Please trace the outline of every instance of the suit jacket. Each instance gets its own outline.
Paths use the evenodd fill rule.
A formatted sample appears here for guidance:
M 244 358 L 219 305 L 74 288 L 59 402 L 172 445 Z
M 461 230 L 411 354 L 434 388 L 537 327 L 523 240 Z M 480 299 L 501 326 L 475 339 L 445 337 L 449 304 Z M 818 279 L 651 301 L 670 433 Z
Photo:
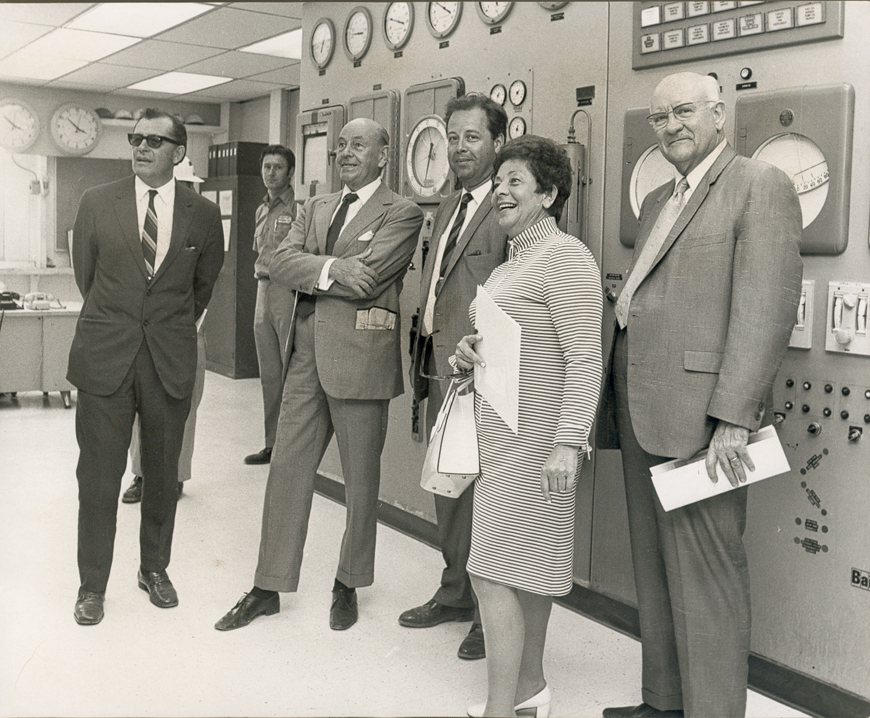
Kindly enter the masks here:
M 276 250 L 270 263 L 270 279 L 291 289 L 316 296 L 315 321 L 315 352 L 319 381 L 329 396 L 348 399 L 390 399 L 402 393 L 399 300 L 403 278 L 412 258 L 423 219 L 420 207 L 381 185 L 346 225 L 337 240 L 332 255 L 326 255 L 326 243 L 329 224 L 341 197 L 340 192 L 308 199 L 299 212 L 289 233 Z M 326 292 L 315 288 L 324 265 L 331 256 L 343 258 L 360 254 L 369 247 L 372 253 L 365 261 L 380 277 L 370 298 L 360 299 L 347 288 L 335 282 Z M 289 347 L 294 339 L 291 331 Z
M 224 259 L 222 224 L 218 207 L 184 186 L 176 184 L 172 234 L 167 254 L 149 283 L 138 228 L 133 176 L 88 190 L 81 199 L 74 226 L 71 254 L 76 281 L 84 300 L 70 352 L 67 379 L 81 390 L 98 395 L 114 394 L 125 378 L 143 341 L 147 343 L 162 385 L 170 396 L 182 398 L 192 394 L 197 358 L 196 320 L 207 305 Z
M 802 262 L 799 254 L 802 222 L 798 198 L 789 177 L 771 165 L 737 155 L 730 145 L 725 148 L 694 191 L 647 274 L 632 298 L 628 327 L 628 393 L 632 425 L 642 449 L 654 455 L 687 459 L 708 445 L 719 419 L 756 431 L 771 411 L 773 382 L 784 355 L 796 317 L 802 278 Z M 674 187 L 673 181 L 647 195 L 642 207 L 640 227 L 632 267 Z M 599 448 L 617 448 L 618 440 L 613 432 L 615 403 L 608 371 L 599 426 Z
M 429 296 L 431 283 L 439 278 L 435 267 L 436 255 L 434 248 L 429 251 L 422 271 L 419 302 L 420 320 L 412 336 L 411 382 L 416 400 L 421 401 L 428 394 L 428 381 L 420 375 L 420 367 L 429 366 L 432 371 L 441 374 L 452 373 L 447 361 L 454 352 L 456 345 L 463 336 L 473 333 L 473 327 L 469 319 L 469 307 L 476 294 L 476 287 L 485 283 L 494 269 L 504 262 L 507 235 L 499 226 L 496 213 L 488 201 L 479 206 L 458 240 L 440 287 L 436 291 L 432 325 L 432 342 L 421 341 L 423 329 L 423 316 Z M 436 214 L 433 226 L 432 241 L 437 242 L 446 230 L 464 191 L 457 191 L 443 201 Z M 429 361 L 430 351 L 435 362 Z

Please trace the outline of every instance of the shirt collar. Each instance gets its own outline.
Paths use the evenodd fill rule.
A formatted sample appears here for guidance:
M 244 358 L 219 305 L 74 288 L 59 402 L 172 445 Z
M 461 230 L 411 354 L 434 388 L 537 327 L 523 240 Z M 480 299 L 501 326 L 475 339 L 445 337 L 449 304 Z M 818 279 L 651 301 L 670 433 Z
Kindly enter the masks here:
M 722 152 L 727 144 L 727 140 L 723 138 L 723 140 L 703 159 L 701 163 L 686 175 L 690 191 L 692 191 L 697 187 L 701 180 Z M 674 176 L 678 184 L 682 176 L 677 171 Z
M 135 176 L 135 196 L 139 199 L 143 197 L 147 197 L 149 191 L 153 189 L 157 190 L 158 195 L 165 203 L 169 204 L 171 200 L 174 200 L 175 188 L 175 182 L 174 178 L 162 186 L 155 188 L 150 187 L 137 176 Z
M 553 235 L 558 231 L 558 227 L 555 218 L 551 216 L 547 216 L 534 224 L 513 238 L 509 240 L 509 259 L 512 260 L 516 258 L 518 254 L 538 243 L 539 240 Z
M 492 190 L 492 182 L 488 180 L 472 190 L 464 190 L 463 193 L 467 191 L 471 194 L 473 199 L 478 205 L 482 205 L 486 201 L 488 201 Z
M 263 203 L 271 208 L 280 203 L 288 205 L 295 199 L 292 187 L 289 184 L 288 187 L 277 196 L 274 201 L 271 201 L 268 193 L 263 197 Z
M 371 198 L 381 184 L 381 180 L 380 176 L 372 182 L 355 191 L 359 201 L 364 204 Z M 345 185 L 342 189 L 341 199 L 352 191 Z

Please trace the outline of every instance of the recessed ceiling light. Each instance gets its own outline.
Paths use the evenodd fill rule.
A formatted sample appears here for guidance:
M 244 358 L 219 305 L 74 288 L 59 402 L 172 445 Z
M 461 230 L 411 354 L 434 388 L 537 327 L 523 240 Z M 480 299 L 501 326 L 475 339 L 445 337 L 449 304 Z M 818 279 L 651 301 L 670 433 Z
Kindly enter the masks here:
M 85 61 L 47 56 L 43 54 L 18 51 L 0 60 L 0 77 L 7 78 L 18 78 L 36 80 L 53 80 L 83 67 L 88 63 Z
M 300 28 L 253 44 L 243 48 L 239 48 L 240 51 L 273 56 L 291 59 L 301 60 L 302 29 Z
M 199 3 L 177 2 L 136 3 L 130 2 L 109 2 L 98 5 L 65 25 L 69 28 L 136 36 L 140 38 L 150 37 L 206 12 L 214 8 L 209 5 Z
M 41 54 L 52 57 L 89 61 L 95 61 L 124 49 L 139 42 L 140 38 L 112 34 L 108 34 L 63 28 L 59 28 L 38 39 L 26 47 L 28 54 Z
M 170 72 L 129 86 L 127 89 L 176 94 L 184 94 L 193 92 L 228 82 L 233 78 L 182 72 Z

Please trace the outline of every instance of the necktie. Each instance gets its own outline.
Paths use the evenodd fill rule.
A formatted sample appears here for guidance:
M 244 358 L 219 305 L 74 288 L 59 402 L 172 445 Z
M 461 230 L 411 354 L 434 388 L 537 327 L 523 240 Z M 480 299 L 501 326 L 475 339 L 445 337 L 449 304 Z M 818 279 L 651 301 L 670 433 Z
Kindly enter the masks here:
M 688 181 L 683 177 L 677 185 L 674 193 L 662 210 L 620 295 L 615 307 L 616 317 L 621 328 L 626 328 L 628 321 L 628 314 L 632 297 L 639 285 L 647 275 L 659 251 L 667 238 L 685 203 L 684 193 L 688 188 Z
M 439 277 L 443 277 L 449 264 L 452 252 L 456 246 L 466 215 L 468 203 L 472 200 L 472 195 L 466 191 L 461 198 L 458 212 L 449 233 L 448 238 L 443 251 L 439 274 Z
M 141 241 L 144 258 L 150 281 L 154 273 L 154 266 L 156 258 L 156 254 L 158 231 L 157 218 L 154 205 L 154 199 L 157 194 L 157 190 L 153 189 L 149 191 L 150 197 L 142 232 Z
M 351 192 L 345 195 L 330 225 L 327 235 L 326 250 L 326 254 L 331 256 L 336 242 L 344 225 L 349 205 L 358 199 L 357 195 Z

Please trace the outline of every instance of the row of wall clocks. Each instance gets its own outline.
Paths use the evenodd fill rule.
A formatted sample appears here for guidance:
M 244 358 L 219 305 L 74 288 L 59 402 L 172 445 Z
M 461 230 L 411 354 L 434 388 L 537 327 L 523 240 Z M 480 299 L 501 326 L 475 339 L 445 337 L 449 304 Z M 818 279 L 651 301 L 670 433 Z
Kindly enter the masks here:
M 74 155 L 84 155 L 90 152 L 99 142 L 102 130 L 100 118 L 93 110 L 73 103 L 66 103 L 57 108 L 52 115 L 50 122 L 51 137 L 58 149 L 65 154 Z M 0 101 L 0 147 L 10 152 L 25 152 L 38 140 L 41 130 L 41 125 L 38 114 L 24 101 L 8 98 Z
M 385 10 L 383 20 L 383 38 L 386 45 L 392 51 L 400 50 L 409 40 L 414 28 L 415 14 L 413 2 L 389 2 Z M 373 34 L 373 22 L 371 13 L 366 6 L 358 6 L 351 11 L 344 24 L 343 45 L 346 54 L 353 61 L 359 61 L 369 50 Z M 445 38 L 455 30 L 461 18 L 464 2 L 426 2 L 426 24 L 429 31 L 435 38 Z M 312 31 L 309 48 L 312 61 L 320 69 L 324 69 L 331 61 L 336 44 L 336 31 L 332 20 L 324 17 L 317 21 Z M 504 22 L 512 9 L 514 2 L 475 2 L 478 16 L 486 25 L 495 25 Z M 558 9 L 568 4 L 567 2 L 538 2 L 540 6 L 550 11 Z

